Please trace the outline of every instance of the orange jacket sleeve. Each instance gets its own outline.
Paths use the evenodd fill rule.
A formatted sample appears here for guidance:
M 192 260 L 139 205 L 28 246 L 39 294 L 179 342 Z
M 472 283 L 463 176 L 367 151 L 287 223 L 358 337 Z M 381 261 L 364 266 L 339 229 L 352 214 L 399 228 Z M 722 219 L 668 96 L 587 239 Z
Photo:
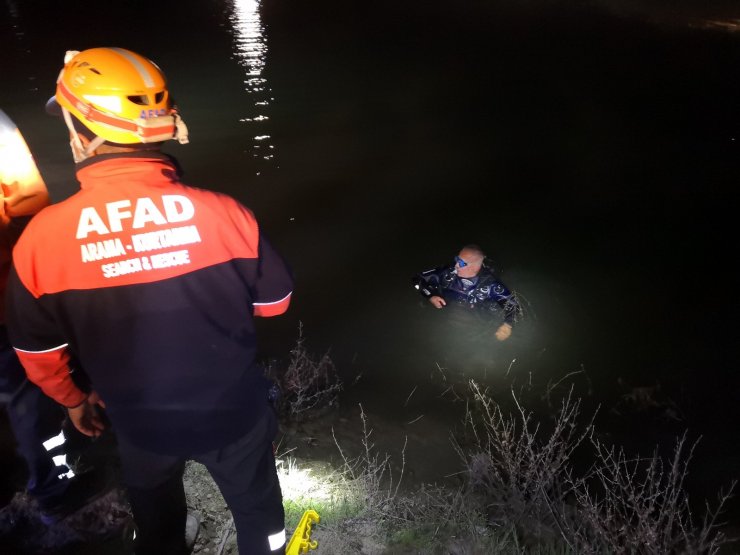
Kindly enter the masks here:
M 75 384 L 71 377 L 68 363 L 70 358 L 64 345 L 59 348 L 43 352 L 31 352 L 15 349 L 18 357 L 25 369 L 29 380 L 39 386 L 46 395 L 52 398 L 60 404 L 67 407 L 75 407 L 84 401 L 87 396 Z

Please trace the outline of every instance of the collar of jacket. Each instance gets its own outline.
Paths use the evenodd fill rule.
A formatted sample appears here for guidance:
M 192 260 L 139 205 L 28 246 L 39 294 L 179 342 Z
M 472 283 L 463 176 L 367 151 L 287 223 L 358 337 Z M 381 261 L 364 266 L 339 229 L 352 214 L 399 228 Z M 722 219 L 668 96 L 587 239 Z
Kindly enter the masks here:
M 493 282 L 497 279 L 489 267 L 483 266 L 476 276 L 480 279 L 477 284 L 478 287 L 489 284 L 489 283 Z
M 455 265 L 450 265 L 447 269 L 443 277 L 443 282 L 450 283 L 457 278 L 461 279 L 476 280 L 475 287 L 476 289 L 482 286 L 487 285 L 497 280 L 491 269 L 483 265 L 477 275 L 470 278 L 463 278 L 457 275 L 455 271 Z
M 76 165 L 76 174 L 82 189 L 88 189 L 103 181 L 126 179 L 146 179 L 146 176 L 164 176 L 171 181 L 178 180 L 181 176 L 180 166 L 174 158 L 164 153 L 157 151 L 141 151 L 121 153 L 97 155 Z

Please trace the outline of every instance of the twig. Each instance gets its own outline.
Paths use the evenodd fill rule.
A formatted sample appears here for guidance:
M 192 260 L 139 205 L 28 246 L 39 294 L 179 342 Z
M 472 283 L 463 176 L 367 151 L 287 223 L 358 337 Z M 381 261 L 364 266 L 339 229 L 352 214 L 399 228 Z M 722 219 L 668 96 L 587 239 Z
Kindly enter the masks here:
M 404 446 L 401 453 L 402 459 L 401 474 L 397 482 L 394 494 L 394 499 L 398 495 L 398 491 L 404 474 L 405 468 L 405 454 L 408 438 L 408 436 L 405 436 Z
M 234 520 L 232 515 L 226 527 L 222 533 L 218 548 L 216 555 L 222 555 L 224 549 L 227 541 L 231 533 L 234 529 Z
M 543 497 L 552 517 L 556 524 L 560 532 L 560 534 L 563 539 L 567 544 L 571 552 L 575 553 L 577 551 L 572 544 L 566 534 L 564 530 L 562 525 L 561 520 L 554 510 L 548 495 L 540 483 L 540 490 Z
M 435 362 L 435 364 L 438 370 L 442 376 L 442 378 L 445 383 L 447 382 L 447 378 L 443 371 L 442 367 L 438 364 L 440 363 Z
M 510 371 L 513 365 L 516 361 L 516 358 L 514 358 L 510 363 L 507 370 L 505 374 L 505 377 L 508 377 Z
M 411 392 L 408 396 L 404 404 L 404 408 L 408 403 L 412 395 L 413 395 L 417 388 L 415 385 Z

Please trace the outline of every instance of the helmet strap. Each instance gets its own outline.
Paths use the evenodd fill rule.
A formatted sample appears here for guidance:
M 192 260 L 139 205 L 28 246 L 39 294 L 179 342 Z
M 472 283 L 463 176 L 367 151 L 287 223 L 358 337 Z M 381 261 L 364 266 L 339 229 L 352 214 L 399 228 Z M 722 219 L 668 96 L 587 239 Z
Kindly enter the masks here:
M 104 137 L 96 136 L 88 145 L 85 150 L 85 152 L 88 157 L 92 155 L 106 140 Z
M 62 107 L 62 115 L 70 133 L 70 146 L 75 163 L 79 163 L 85 159 L 84 153 L 85 151 L 78 133 L 74 126 L 71 115 L 66 108 Z
M 172 115 L 174 119 L 175 127 L 176 130 L 174 138 L 181 144 L 185 144 L 189 143 L 188 133 L 188 129 L 185 123 L 179 114 L 178 110 L 173 110 Z
M 79 163 L 87 159 L 92 156 L 95 150 L 105 142 L 104 138 L 97 136 L 84 147 L 84 146 L 77 131 L 74 126 L 70 112 L 65 108 L 63 106 L 62 111 L 64 120 L 70 132 L 70 146 L 75 164 Z

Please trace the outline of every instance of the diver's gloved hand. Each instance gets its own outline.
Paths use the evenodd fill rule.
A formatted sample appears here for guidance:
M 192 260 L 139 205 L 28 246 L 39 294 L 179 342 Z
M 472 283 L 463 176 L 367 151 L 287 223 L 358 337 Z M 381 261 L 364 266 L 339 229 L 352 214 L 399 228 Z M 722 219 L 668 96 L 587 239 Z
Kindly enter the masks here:
M 504 341 L 510 337 L 512 332 L 512 327 L 509 323 L 504 323 L 496 330 L 495 335 L 496 339 L 500 341 Z
M 436 308 L 441 308 L 445 306 L 446 306 L 446 302 L 443 298 L 439 296 L 434 295 L 430 297 L 429 298 L 429 302 Z

